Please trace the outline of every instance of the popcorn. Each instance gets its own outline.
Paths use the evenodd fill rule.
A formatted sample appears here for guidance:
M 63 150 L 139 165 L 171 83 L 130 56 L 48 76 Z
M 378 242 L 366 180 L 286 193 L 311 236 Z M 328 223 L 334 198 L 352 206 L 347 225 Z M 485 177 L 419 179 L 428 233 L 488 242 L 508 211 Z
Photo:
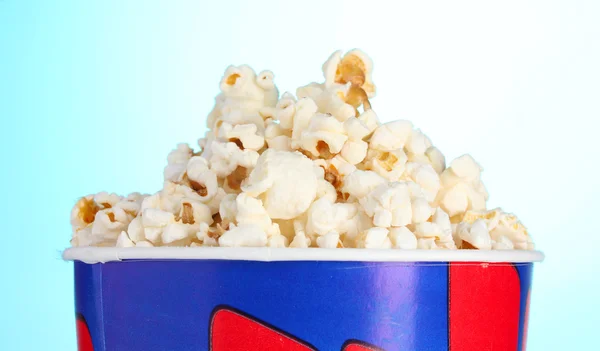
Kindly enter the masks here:
M 263 133 L 265 126 L 265 121 L 259 112 L 264 110 L 266 108 L 262 107 L 257 113 L 247 114 L 242 110 L 237 109 L 233 109 L 230 107 L 226 107 L 223 114 L 221 118 L 216 121 L 214 127 L 213 141 L 219 138 L 225 137 L 219 133 L 225 132 L 221 128 L 224 124 L 228 124 L 232 126 L 241 125 L 251 124 L 256 126 L 258 133 Z
M 268 238 L 267 245 L 268 247 L 279 248 L 284 248 L 288 246 L 288 238 L 280 234 L 276 234 L 278 235 L 273 235 Z
M 514 249 L 514 245 L 511 240 L 507 237 L 502 235 L 496 237 L 496 240 L 492 240 L 492 249 L 497 250 L 512 250 Z
M 292 242 L 290 243 L 289 247 L 292 248 L 306 248 L 310 247 L 311 243 L 311 239 L 307 237 L 305 233 L 301 232 L 295 235 Z
M 181 143 L 178 144 L 176 149 L 170 152 L 167 158 L 168 164 L 164 169 L 164 179 L 169 180 L 174 182 L 180 179 L 184 171 L 189 160 L 193 155 L 193 150 L 187 144 Z
M 145 241 L 145 234 L 143 225 L 142 221 L 142 217 L 135 217 L 129 224 L 127 230 L 128 238 L 135 243 L 142 242 L 140 241 Z
M 251 225 L 260 228 L 267 236 L 268 240 L 267 245 L 273 247 L 286 247 L 288 243 L 287 237 L 281 235 L 278 223 L 273 223 L 262 203 L 259 199 L 252 198 L 245 193 L 238 194 L 240 195 L 229 194 L 221 201 L 219 215 L 220 221 L 214 231 L 201 225 L 201 229 L 197 236 L 199 240 L 203 241 L 207 245 L 212 245 L 216 244 L 215 240 L 219 238 L 226 230 L 231 230 L 235 227 L 246 226 Z M 231 245 L 238 246 L 242 245 L 235 244 Z M 233 232 L 237 233 L 238 229 Z M 231 240 L 226 238 L 225 240 Z
M 133 217 L 120 208 L 106 208 L 108 209 L 101 210 L 96 213 L 96 216 L 91 228 L 91 239 L 92 243 L 106 243 L 115 242 L 121 231 L 126 230 L 126 229 Z
M 297 88 L 296 92 L 296 96 L 300 99 L 309 98 L 314 101 L 325 89 L 325 85 L 323 84 L 313 82 L 313 83 L 308 84 L 308 85 Z
M 114 193 L 101 192 L 95 195 L 94 196 L 94 202 L 100 205 L 103 209 L 107 209 L 113 207 L 122 200 L 122 197 Z
M 132 193 L 128 197 L 123 198 L 115 194 L 111 194 L 104 192 L 94 195 L 90 195 L 80 199 L 73 208 L 71 215 L 71 222 L 73 229 L 73 236 L 71 242 L 73 246 L 115 246 L 121 233 L 129 226 L 131 221 L 137 217 L 141 201 L 145 198 L 140 193 Z M 123 239 L 119 245 L 124 244 Z
M 435 238 L 419 238 L 417 241 L 417 249 L 426 250 L 431 250 L 440 249 L 436 244 Z
M 267 143 L 268 148 L 280 151 L 292 151 L 291 142 L 291 131 L 285 130 L 279 123 L 269 122 L 266 127 L 265 132 L 265 139 Z
M 262 247 L 267 245 L 268 241 L 268 236 L 260 226 L 255 224 L 242 224 L 238 226 L 231 224 L 229 230 L 219 237 L 218 242 L 219 246 L 230 247 Z
M 434 146 L 430 146 L 425 152 L 425 156 L 428 158 L 429 162 L 438 174 L 441 174 L 445 169 L 446 168 L 445 159 L 444 155 L 435 147 Z
M 213 142 L 212 145 L 213 154 L 210 160 L 211 170 L 220 178 L 226 178 L 226 183 L 231 190 L 237 191 L 240 189 L 242 181 L 246 178 L 249 172 L 257 163 L 259 156 L 256 151 L 248 150 L 241 150 L 235 143 L 229 142 L 225 143 Z
M 129 237 L 125 231 L 122 231 L 117 238 L 116 244 L 116 247 L 134 247 L 136 246 L 133 241 L 131 241 Z
M 376 173 L 371 171 L 356 170 L 345 176 L 343 180 L 342 192 L 348 194 L 351 199 L 361 199 L 367 196 L 374 189 L 382 184 L 386 183 L 386 179 Z
M 293 117 L 293 129 L 291 135 L 291 147 L 294 149 L 299 149 L 301 145 L 302 141 L 302 137 L 304 132 L 309 126 L 310 122 L 312 118 L 317 112 L 317 107 L 314 101 L 308 98 L 304 98 L 297 101 L 295 105 L 295 113 Z
M 138 213 L 140 203 L 143 198 L 141 194 L 134 193 L 125 198 L 113 193 L 101 192 L 94 195 L 89 195 L 80 199 L 75 205 L 71 212 L 72 239 L 71 240 L 72 245 L 77 246 L 101 245 L 105 246 L 114 244 L 120 232 Z
M 209 206 L 200 202 L 195 201 L 187 199 L 183 199 L 181 203 L 181 209 L 178 218 L 184 223 L 192 225 L 199 223 L 212 223 L 212 212 Z
M 236 219 L 237 211 L 237 195 L 233 194 L 229 194 L 224 197 L 220 203 L 219 213 L 221 220 L 227 223 L 234 223 Z
M 439 176 L 433 167 L 428 164 L 416 163 L 408 162 L 406 166 L 404 174 L 402 178 L 413 182 L 420 186 L 427 199 L 430 203 L 434 202 L 441 186 Z
M 196 234 L 197 239 L 202 243 L 202 246 L 219 246 L 217 239 L 226 231 L 219 232 L 218 228 L 214 230 L 209 227 L 206 223 L 201 223 L 199 229 L 199 230 Z
M 147 241 L 140 241 L 135 244 L 135 247 L 154 247 L 154 246 L 151 242 Z
M 408 158 L 402 149 L 397 150 L 391 151 L 369 150 L 367 153 L 367 157 L 365 161 L 365 169 L 373 171 L 390 181 L 399 181 L 405 171 L 405 166 Z
M 71 245 L 75 247 L 80 246 L 91 246 L 94 244 L 92 240 L 91 229 L 91 224 L 85 227 L 73 229 L 72 236 L 70 241 Z
M 332 54 L 322 67 L 325 82 L 314 82 L 296 89 L 296 96 L 286 92 L 280 97 L 271 71 L 256 72 L 247 65 L 228 66 L 220 82 L 220 91 L 206 120 L 207 132 L 198 141 L 199 153 L 183 142 L 169 153 L 164 171 L 162 189 L 151 195 L 132 193 L 125 197 L 105 192 L 80 198 L 71 211 L 72 245 L 106 247 L 155 247 L 159 246 L 309 248 L 434 249 L 533 250 L 532 238 L 515 216 L 498 209 L 486 210 L 487 192 L 481 180 L 481 168 L 468 154 L 457 158 L 446 167 L 445 157 L 424 133 L 405 120 L 380 123 L 370 101 L 377 93 L 372 79 L 373 63 L 361 50 L 352 50 L 344 55 L 339 51 Z
M 381 184 L 375 188 L 365 197 L 360 199 L 359 202 L 366 214 L 373 218 L 373 224 L 378 227 L 388 228 L 392 226 L 396 227 L 403 226 L 413 223 L 418 223 L 426 221 L 431 215 L 432 211 L 427 202 L 418 191 L 418 185 L 412 185 L 408 182 L 391 182 Z
M 470 249 L 490 250 L 492 247 L 492 240 L 491 238 L 485 222 L 482 220 L 477 220 L 472 224 L 470 224 L 465 222 L 459 223 L 456 230 L 458 238 L 461 240 L 460 244 L 461 248 Z
M 76 203 L 71 212 L 71 224 L 74 231 L 82 230 L 93 223 L 97 212 L 103 208 L 94 201 L 94 195 L 89 195 L 82 198 Z
M 269 71 L 263 71 L 258 74 L 257 81 L 257 85 L 262 88 L 265 92 L 265 106 L 271 106 L 275 105 L 279 97 L 279 93 L 275 84 L 274 83 L 274 76 L 273 72 Z
M 190 159 L 187 165 L 187 170 L 183 173 L 177 182 L 165 181 L 163 188 L 160 194 L 156 194 L 157 198 L 152 200 L 158 203 L 150 207 L 166 209 L 173 212 L 179 206 L 178 201 L 182 199 L 188 199 L 208 204 L 215 199 L 220 190 L 216 174 L 208 168 L 208 161 L 202 157 L 195 156 Z
M 208 205 L 192 199 L 181 196 L 181 194 L 173 194 L 165 190 L 146 198 L 142 204 L 142 209 L 141 224 L 138 219 L 131 222 L 128 229 L 128 234 L 134 242 L 145 240 L 152 242 L 154 244 L 187 245 L 192 238 L 200 228 L 201 223 L 205 223 L 209 224 L 213 223 L 212 210 Z
M 131 193 L 126 197 L 119 200 L 114 206 L 115 208 L 119 208 L 129 215 L 133 217 L 137 216 L 141 207 L 141 204 L 148 195 L 144 195 L 137 193 Z
M 240 124 L 233 126 L 228 123 L 222 123 L 219 129 L 219 137 L 234 143 L 242 150 L 250 150 L 257 151 L 263 148 L 265 142 L 265 138 L 258 134 L 258 127 L 254 124 Z
M 324 177 L 327 177 L 327 169 L 331 170 L 335 169 L 335 171 L 339 176 L 343 178 L 353 172 L 358 168 L 347 161 L 340 155 L 336 155 L 336 156 L 332 158 L 327 160 L 323 159 L 317 159 L 313 161 L 316 165 L 323 169 L 324 173 L 323 174 Z M 334 183 L 330 181 L 332 184 Z
M 412 162 L 412 157 L 417 157 L 421 155 L 424 155 L 427 150 L 431 145 L 431 143 L 427 137 L 419 130 L 412 130 L 409 138 L 406 143 L 404 147 L 408 155 L 409 158 Z
M 480 179 L 480 174 L 482 169 L 469 155 L 465 155 L 453 160 L 449 167 L 440 175 L 441 187 L 435 202 L 445 210 L 451 217 L 462 214 L 469 210 L 484 210 L 489 195 Z
M 402 249 L 417 249 L 417 239 L 415 235 L 407 227 L 402 226 L 400 227 L 393 227 L 389 229 L 389 236 L 391 244 L 393 248 Z
M 342 190 L 344 186 L 344 178 L 349 174 L 355 171 L 356 167 L 348 162 L 339 155 L 329 160 L 318 159 L 313 162 L 323 169 L 323 176 L 324 180 L 331 184 L 338 200 L 343 201 L 348 200 L 349 194 L 343 192 Z
M 219 93 L 215 98 L 215 104 L 213 108 L 209 114 L 208 114 L 206 123 L 206 127 L 210 129 L 214 127 L 217 120 L 221 118 L 223 114 L 223 110 L 227 102 L 227 97 L 223 93 Z M 199 145 L 203 148 L 205 146 Z
M 368 144 L 362 141 L 352 140 L 348 140 L 344 145 L 340 153 L 343 158 L 352 164 L 357 164 L 363 161 L 367 154 Z
M 302 134 L 301 148 L 311 153 L 313 156 L 328 159 L 339 153 L 344 145 L 348 137 L 345 133 L 343 124 L 333 117 L 325 114 L 317 114 L 311 118 L 308 128 Z
M 186 224 L 180 223 L 173 223 L 166 226 L 163 231 L 161 235 L 162 243 L 167 244 L 187 238 L 189 236 L 188 227 Z
M 187 186 L 166 182 L 165 183 L 164 188 L 158 195 L 160 199 L 155 207 L 175 214 L 179 214 L 186 203 L 194 207 L 194 212 L 198 209 L 202 209 L 202 218 L 210 217 L 210 215 L 219 211 L 211 207 L 214 201 L 220 201 L 221 193 L 223 189 L 218 189 L 213 199 L 207 201 L 199 196 L 196 191 Z
M 373 110 L 366 110 L 356 118 L 363 123 L 369 130 L 369 135 L 371 135 L 380 125 L 380 123 L 376 114 Z
M 140 203 L 149 195 L 147 194 L 142 194 L 138 192 L 134 192 L 129 194 L 125 198 L 125 200 L 132 202 Z
M 184 185 L 177 184 L 169 182 L 165 182 L 163 186 L 163 190 L 158 194 L 160 200 L 158 200 L 158 207 L 154 207 L 171 213 L 176 214 L 175 215 L 181 211 L 181 205 L 184 200 L 197 201 L 198 195 L 190 188 Z
M 260 157 L 256 165 L 242 186 L 242 190 L 250 196 L 260 198 L 269 215 L 272 219 L 292 219 L 305 212 L 316 197 L 318 183 L 316 167 L 311 160 L 299 153 L 285 152 L 273 150 L 266 150 Z
M 261 108 L 258 112 L 259 117 L 260 117 L 265 124 L 276 119 L 275 117 L 276 111 L 276 107 L 275 107 L 266 106 Z
M 368 136 L 371 132 L 370 128 L 365 122 L 358 118 L 354 118 L 345 121 L 343 125 L 347 135 L 348 135 L 349 139 L 354 140 L 361 141 Z
M 257 225 L 269 236 L 280 234 L 279 225 L 273 224 L 266 209 L 264 208 L 261 200 L 253 198 L 244 193 L 240 193 L 236 199 L 236 212 L 235 219 L 237 224 L 253 224 Z
M 214 198 L 218 191 L 218 185 L 217 176 L 209 167 L 209 163 L 205 158 L 196 156 L 189 160 L 186 166 L 187 183 L 189 184 L 189 189 L 194 192 L 194 196 L 190 196 L 189 192 L 185 188 L 186 195 L 189 197 L 196 198 L 201 202 L 205 203 Z
M 359 119 L 353 118 L 354 119 L 349 119 L 344 123 L 344 127 L 348 136 L 348 138 L 341 151 L 341 155 L 345 160 L 354 165 L 355 165 L 363 161 L 367 154 L 368 144 L 363 139 L 369 135 L 371 131 L 367 125 Z
M 340 236 L 337 232 L 333 231 L 331 231 L 324 235 L 317 238 L 317 246 L 321 248 L 335 249 L 336 248 L 342 247 L 342 244 L 340 240 Z
M 180 211 L 181 199 L 189 199 L 198 200 L 199 196 L 195 191 L 186 185 L 178 184 L 167 181 L 163 183 L 163 189 L 158 193 L 151 197 L 152 203 L 148 204 L 143 202 L 142 206 L 148 205 L 149 207 L 154 208 L 161 209 L 174 214 Z
M 306 213 L 305 213 L 293 220 L 292 220 L 294 231 L 297 234 L 306 232 L 306 223 L 308 219 L 308 217 Z
M 337 84 L 322 91 L 313 99 L 318 107 L 318 112 L 330 115 L 337 119 L 338 121 L 343 122 L 357 116 L 358 112 L 355 107 L 347 103 L 349 93 L 351 88 L 350 84 L 344 85 Z
M 375 88 L 371 76 L 373 67 L 371 59 L 361 51 L 356 49 L 349 52 L 342 58 L 340 50 L 336 52 L 327 60 L 323 66 L 323 70 L 325 77 L 325 88 L 328 89 L 336 85 L 348 85 L 348 90 L 346 94 L 346 102 L 355 108 L 363 105 L 365 110 L 371 109 L 371 105 L 368 99 L 374 97 L 375 93 Z
M 331 184 L 336 183 L 337 180 L 334 180 L 333 183 L 327 180 L 323 179 L 318 181 L 318 183 L 316 199 L 320 199 L 323 198 L 332 203 L 336 202 L 339 197 L 336 188 Z
M 372 61 L 365 53 L 355 48 L 342 57 L 342 51 L 335 51 L 324 64 L 322 68 L 325 76 L 325 86 L 328 87 L 334 84 L 343 84 L 350 83 L 357 86 L 363 90 L 369 98 L 374 98 L 376 90 L 372 80 L 372 75 L 373 65 Z
M 225 106 L 230 105 L 241 110 L 246 114 L 250 114 L 257 113 L 260 108 L 266 106 L 275 106 L 279 93 L 273 81 L 274 74 L 269 71 L 264 71 L 256 75 L 253 69 L 246 65 L 239 66 L 229 66 L 226 70 L 220 84 L 220 88 L 224 96 L 224 100 L 221 104 Z
M 209 208 L 211 212 L 212 216 L 218 214 L 220 208 L 220 204 L 222 200 L 227 194 L 221 187 L 217 191 L 216 195 L 207 203 L 206 204 Z
M 201 203 L 187 200 L 183 200 L 181 204 L 181 209 L 175 217 L 175 223 L 168 224 L 164 229 L 161 235 L 162 242 L 166 244 L 170 244 L 187 239 L 191 240 L 196 234 L 199 231 L 201 223 L 207 224 L 211 224 L 213 220 L 209 207 Z
M 449 215 L 440 208 L 436 208 L 434 214 L 432 218 L 432 223 L 436 224 L 441 231 L 444 235 L 439 238 L 450 237 L 452 233 L 452 226 Z
M 161 193 L 160 191 L 156 193 L 145 198 L 142 202 L 140 208 L 140 212 L 142 213 L 147 209 L 161 209 L 163 201 L 162 202 Z
M 357 235 L 357 227 L 356 218 L 358 211 L 358 205 L 351 203 L 334 203 L 326 198 L 321 198 L 312 204 L 307 213 L 307 218 L 306 233 L 309 235 L 324 235 L 331 231 L 335 231 L 344 234 L 349 233 L 351 237 Z
M 216 140 L 216 136 L 214 135 L 214 131 L 210 130 L 208 130 L 204 138 L 200 138 L 197 143 L 201 150 L 199 153 L 200 156 L 208 160 L 212 157 L 212 151 L 210 147 L 212 144 L 212 142 Z
M 466 212 L 462 218 L 461 222 L 465 222 L 471 224 L 478 220 L 483 220 L 486 224 L 488 230 L 494 230 L 499 223 L 502 212 L 500 209 L 493 209 L 488 211 L 475 211 L 471 210 Z
M 415 231 L 414 229 L 415 236 L 419 239 L 433 239 L 435 245 L 431 245 L 432 248 L 437 248 L 456 249 L 456 246 L 453 240 L 452 232 L 452 228 L 449 216 L 441 209 L 437 208 L 430 221 L 418 223 L 414 225 Z
M 144 210 L 142 214 L 142 224 L 144 228 L 144 236 L 146 239 L 154 244 L 160 243 L 159 239 L 160 239 L 162 234 L 165 227 L 170 224 L 175 223 L 175 218 L 174 214 L 169 212 L 158 209 L 153 208 L 149 208 Z
M 502 211 L 499 208 L 487 211 L 467 211 L 462 219 L 461 223 L 472 224 L 480 219 L 486 226 L 494 243 L 502 248 L 507 247 L 519 249 L 533 249 L 531 238 L 528 234 L 526 229 L 518 220 L 514 215 Z
M 420 223 L 428 220 L 435 211 L 429 204 L 426 198 L 422 188 L 417 184 L 410 181 L 406 183 L 410 192 L 411 199 L 412 203 L 413 221 L 414 224 Z
M 285 93 L 279 101 L 276 106 L 275 111 L 275 117 L 279 122 L 280 126 L 284 129 L 289 130 L 293 129 L 294 125 L 294 117 L 296 113 L 296 99 L 290 93 Z
M 382 249 L 387 249 L 392 247 L 392 243 L 389 237 L 388 239 L 389 230 L 385 228 L 374 227 L 369 229 L 362 234 L 357 241 L 357 248 Z
M 250 150 L 241 150 L 235 143 L 231 142 L 224 143 L 220 142 L 213 142 L 212 145 L 213 154 L 210 160 L 211 169 L 217 176 L 221 178 L 229 176 L 232 173 L 239 167 L 248 168 L 252 168 L 256 163 L 259 156 L 257 152 Z
M 524 250 L 533 250 L 534 246 L 531 238 L 526 229 L 517 219 L 513 214 L 502 213 L 498 225 L 492 230 L 490 232 L 491 237 L 497 242 L 507 242 L 503 238 L 510 240 L 512 242 L 515 249 Z
M 411 122 L 403 120 L 396 121 L 390 122 L 381 125 L 375 129 L 371 138 L 369 145 L 372 150 L 387 151 L 394 151 L 405 148 L 404 147 L 411 137 L 413 130 L 413 126 Z
M 333 84 L 326 87 L 324 84 L 312 83 L 308 85 L 297 89 L 296 93 L 299 99 L 309 99 L 315 102 L 319 112 L 325 114 L 331 115 L 342 122 L 355 117 L 359 115 L 357 108 L 359 104 L 355 107 L 347 102 L 356 102 L 350 100 L 356 96 L 351 83 L 341 84 Z
M 294 239 L 295 233 L 294 223 L 295 219 L 285 220 L 280 219 L 276 219 L 271 221 L 279 227 L 279 232 L 288 239 L 288 242 Z
M 394 181 L 401 179 L 411 179 L 409 170 L 409 175 L 398 176 L 405 172 L 405 164 L 410 163 L 420 165 L 430 165 L 436 173 L 440 174 L 445 168 L 445 160 L 443 155 L 438 149 L 431 145 L 431 141 L 419 130 L 413 130 L 412 122 L 400 120 L 383 124 L 376 128 L 369 142 L 369 153 L 366 158 L 371 161 L 365 163 L 365 168 L 374 170 L 388 179 Z

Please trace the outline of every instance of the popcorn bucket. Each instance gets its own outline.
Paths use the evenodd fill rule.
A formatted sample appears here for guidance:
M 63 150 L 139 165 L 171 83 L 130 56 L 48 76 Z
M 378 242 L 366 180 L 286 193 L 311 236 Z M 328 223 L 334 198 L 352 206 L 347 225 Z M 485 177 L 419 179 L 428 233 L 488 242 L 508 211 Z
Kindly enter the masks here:
M 349 351 L 372 350 L 401 351 L 449 350 L 456 351 L 525 350 L 533 263 L 543 260 L 543 254 L 535 251 L 421 250 L 224 248 L 71 248 L 64 252 L 63 259 L 75 261 L 75 301 L 79 351 L 153 351 L 202 350 L 225 351 L 252 350 L 344 350 Z

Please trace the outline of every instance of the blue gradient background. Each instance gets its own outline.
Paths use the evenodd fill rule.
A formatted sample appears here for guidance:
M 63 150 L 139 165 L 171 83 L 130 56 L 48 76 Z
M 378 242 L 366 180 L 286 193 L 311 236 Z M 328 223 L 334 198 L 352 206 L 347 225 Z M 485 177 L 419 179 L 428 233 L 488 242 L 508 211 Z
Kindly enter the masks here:
M 258 70 L 273 69 L 281 92 L 321 78 L 320 65 L 334 49 L 360 47 L 375 59 L 374 78 L 380 92 L 372 102 L 382 121 L 400 118 L 412 119 L 450 159 L 469 151 L 485 168 L 483 179 L 491 194 L 489 207 L 500 205 L 518 214 L 533 234 L 538 247 L 548 255 L 546 261 L 535 268 L 528 350 L 593 350 L 600 321 L 598 248 L 600 240 L 597 197 L 600 193 L 598 175 L 600 111 L 600 3 L 593 1 L 523 1 L 383 2 L 325 1 L 273 2 L 39 1 L 0 0 L 0 97 L 2 181 L 1 219 L 4 224 L 0 267 L 3 280 L 0 307 L 0 350 L 75 350 L 72 264 L 60 260 L 60 251 L 70 243 L 69 210 L 79 196 L 104 190 L 125 193 L 133 191 L 152 192 L 159 188 L 167 153 L 179 142 L 194 143 L 204 132 L 204 118 L 211 109 L 221 75 L 227 65 L 248 63 Z

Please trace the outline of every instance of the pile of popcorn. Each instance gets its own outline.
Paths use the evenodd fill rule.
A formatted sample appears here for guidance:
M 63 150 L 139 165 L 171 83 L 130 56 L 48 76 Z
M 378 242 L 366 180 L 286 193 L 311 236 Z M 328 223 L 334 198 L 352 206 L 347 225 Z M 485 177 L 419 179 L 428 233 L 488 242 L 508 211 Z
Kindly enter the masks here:
M 344 55 L 338 50 L 322 66 L 325 79 L 324 83 L 311 83 L 296 90 L 296 95 L 285 93 L 280 97 L 271 71 L 257 73 L 246 65 L 228 67 L 220 83 L 220 92 L 207 119 L 208 133 L 198 141 L 199 151 L 181 143 L 168 155 L 163 188 L 152 196 L 134 193 L 124 197 L 103 192 L 81 198 L 72 209 L 72 246 L 126 247 L 185 246 L 332 248 L 463 249 L 533 249 L 531 238 L 516 217 L 499 209 L 486 210 L 488 194 L 481 180 L 482 169 L 470 155 L 463 155 L 446 165 L 445 157 L 421 131 L 405 119 L 381 124 L 370 104 L 377 90 L 372 80 L 373 63 L 361 50 L 352 50 Z

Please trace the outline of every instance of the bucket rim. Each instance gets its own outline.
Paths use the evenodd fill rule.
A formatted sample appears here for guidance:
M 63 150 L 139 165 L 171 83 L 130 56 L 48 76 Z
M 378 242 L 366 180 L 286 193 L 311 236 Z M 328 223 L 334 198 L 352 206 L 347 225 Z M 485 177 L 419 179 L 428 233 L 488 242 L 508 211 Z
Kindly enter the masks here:
M 238 247 L 234 248 L 220 247 L 155 247 L 145 248 L 133 247 L 127 248 L 105 247 L 73 247 L 65 250 L 62 255 L 63 260 L 70 261 L 79 261 L 90 264 L 128 260 L 232 260 L 274 262 L 295 261 L 341 261 L 364 262 L 500 262 L 521 263 L 540 262 L 544 260 L 545 256 L 542 251 L 526 250 L 435 250 L 369 249 L 344 248 L 338 249 L 308 248 L 300 248 Z

